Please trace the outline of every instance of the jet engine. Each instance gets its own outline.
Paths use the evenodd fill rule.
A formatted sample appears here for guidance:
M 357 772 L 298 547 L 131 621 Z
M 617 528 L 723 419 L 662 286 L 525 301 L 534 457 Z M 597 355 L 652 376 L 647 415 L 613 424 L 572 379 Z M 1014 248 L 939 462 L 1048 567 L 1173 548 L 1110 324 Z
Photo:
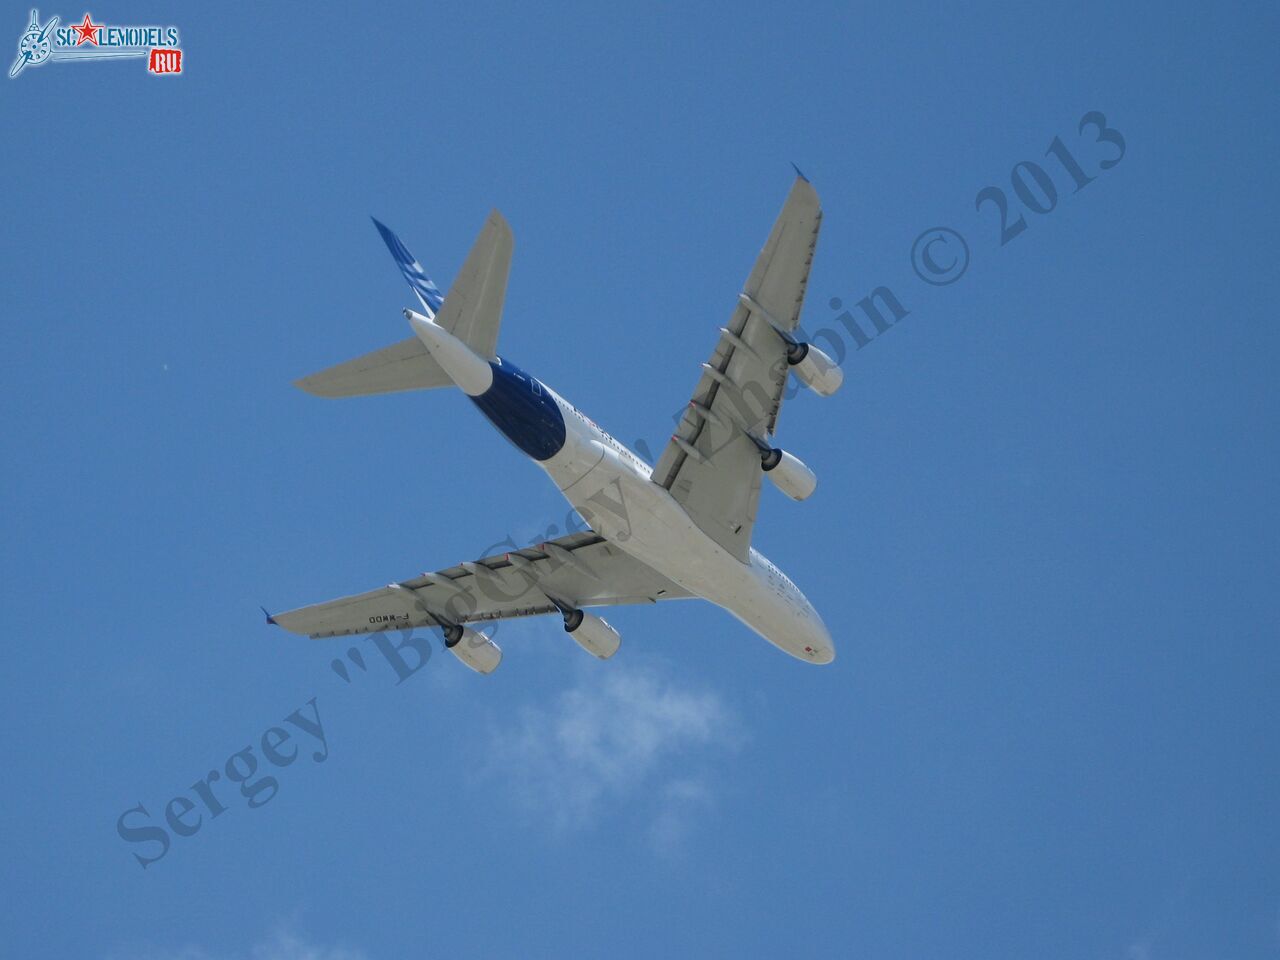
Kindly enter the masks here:
M 803 342 L 789 344 L 787 351 L 787 360 L 793 371 L 802 382 L 820 396 L 829 397 L 839 389 L 843 381 L 843 371 L 829 356 L 811 344 Z
M 500 665 L 502 654 L 501 649 L 488 637 L 472 629 L 455 624 L 445 625 L 444 631 L 446 647 L 461 661 L 472 670 L 482 674 L 490 674 Z
M 616 653 L 620 646 L 620 634 L 601 617 L 575 609 L 564 613 L 565 629 L 580 646 L 599 659 L 608 659 Z
M 761 453 L 763 469 L 778 488 L 789 497 L 798 502 L 807 498 L 816 490 L 817 479 L 812 470 L 800 460 L 786 451 L 776 448 L 769 448 Z

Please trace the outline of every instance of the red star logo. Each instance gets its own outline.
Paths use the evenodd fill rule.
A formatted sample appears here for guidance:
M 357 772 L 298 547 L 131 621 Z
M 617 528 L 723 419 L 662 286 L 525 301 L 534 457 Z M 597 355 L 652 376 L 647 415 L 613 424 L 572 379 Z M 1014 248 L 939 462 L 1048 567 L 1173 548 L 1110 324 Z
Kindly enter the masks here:
M 71 26 L 79 35 L 76 41 L 77 46 L 86 41 L 98 45 L 97 33 L 102 29 L 104 25 L 96 25 L 91 22 L 90 14 L 86 13 L 82 24 Z

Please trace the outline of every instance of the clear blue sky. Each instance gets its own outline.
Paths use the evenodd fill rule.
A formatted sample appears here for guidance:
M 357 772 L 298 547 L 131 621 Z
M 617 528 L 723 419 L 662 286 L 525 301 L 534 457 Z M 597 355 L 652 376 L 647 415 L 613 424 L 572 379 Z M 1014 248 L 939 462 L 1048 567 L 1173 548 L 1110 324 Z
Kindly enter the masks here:
M 1275 957 L 1280 950 L 1277 585 L 1277 12 L 1274 4 L 780 5 L 413 4 L 374 9 L 133 3 L 92 9 L 96 22 L 177 24 L 186 58 L 181 78 L 149 77 L 139 63 L 47 64 L 0 83 L 4 111 L 3 420 L 4 799 L 1 951 L 5 956 L 173 960 L 381 960 L 414 955 L 825 956 L 1148 960 Z M 612 662 L 592 662 L 550 619 L 503 626 L 504 666 L 487 680 L 440 655 L 401 686 L 366 641 L 368 671 L 345 684 L 329 666 L 350 644 L 303 640 L 265 626 L 256 605 L 287 609 L 470 559 L 509 534 L 528 542 L 567 511 L 551 483 L 452 393 L 322 402 L 290 387 L 292 378 L 404 337 L 408 294 L 367 216 L 385 219 L 446 288 L 490 207 L 502 209 L 518 237 L 500 347 L 624 440 L 664 441 L 790 184 L 792 160 L 812 178 L 826 209 L 804 324 L 830 323 L 829 301 L 889 285 L 910 313 L 846 362 L 846 388 L 830 401 L 802 395 L 782 412 L 780 438 L 819 473 L 818 494 L 802 505 L 765 490 L 755 542 L 815 601 L 840 646 L 830 669 L 793 662 L 718 610 L 696 603 L 617 611 L 624 647 Z M 162 824 L 166 803 L 246 747 L 315 697 L 329 754 L 293 726 L 298 755 L 261 806 L 227 789 L 224 810 L 143 870 L 116 825 L 138 803 Z M 963 233 L 973 261 L 956 284 L 930 287 L 911 272 L 911 241 L 935 225 Z M 1041 163 L 1059 193 L 1051 213 L 1020 207 L 1009 173 L 1022 160 Z M 974 205 L 985 186 L 1000 186 L 1028 227 L 1003 248 L 994 204 Z M 1047 148 L 1057 135 L 1093 181 L 1078 192 Z M 1127 145 L 1117 153 L 1079 121 L 1100 110 Z M 0 25 L 15 48 L 29 9 L 11 4 Z M 78 23 L 81 7 L 40 9 Z

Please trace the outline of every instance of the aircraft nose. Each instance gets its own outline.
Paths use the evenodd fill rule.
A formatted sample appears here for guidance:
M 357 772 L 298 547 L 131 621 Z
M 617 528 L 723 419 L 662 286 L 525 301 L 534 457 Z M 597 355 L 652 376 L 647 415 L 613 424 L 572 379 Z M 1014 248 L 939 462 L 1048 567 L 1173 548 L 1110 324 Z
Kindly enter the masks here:
M 829 664 L 833 662 L 835 658 L 835 654 L 834 647 L 830 645 L 824 646 L 820 646 L 806 645 L 805 650 L 808 660 L 814 664 L 823 665 Z
M 802 647 L 806 659 L 810 662 L 821 665 L 830 664 L 835 660 L 835 647 L 832 637 L 819 616 L 814 610 L 812 628 Z

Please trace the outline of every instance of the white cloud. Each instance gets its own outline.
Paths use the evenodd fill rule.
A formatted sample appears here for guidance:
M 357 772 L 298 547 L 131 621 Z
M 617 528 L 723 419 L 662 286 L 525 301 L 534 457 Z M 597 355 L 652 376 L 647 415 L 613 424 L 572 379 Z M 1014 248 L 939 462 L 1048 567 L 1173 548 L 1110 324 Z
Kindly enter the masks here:
M 223 954 L 210 951 L 202 947 L 190 945 L 174 950 L 133 950 L 112 955 L 119 960 L 231 960 L 367 960 L 363 952 L 343 947 L 325 947 L 316 945 L 301 938 L 286 927 L 280 926 L 272 934 L 250 948 L 248 953 Z
M 713 800 L 712 793 L 704 782 L 697 779 L 689 778 L 673 781 L 667 784 L 660 809 L 650 828 L 650 838 L 656 851 L 667 857 L 673 857 L 680 852 L 693 824 L 693 819 L 698 810 L 710 806 Z
M 678 765 L 698 761 L 710 751 L 733 747 L 739 739 L 729 711 L 715 692 L 686 687 L 651 670 L 610 664 L 606 671 L 596 671 L 558 696 L 550 707 L 525 708 L 518 725 L 493 733 L 493 774 L 511 780 L 516 792 L 531 809 L 547 816 L 557 830 L 595 821 L 604 800 L 613 805 L 627 799 L 656 799 L 659 810 L 650 834 L 658 847 L 670 850 L 686 836 L 689 809 L 710 803 L 711 789 Z
M 279 931 L 269 940 L 254 946 L 251 954 L 252 960 L 365 960 L 362 952 L 342 947 L 321 947 L 308 943 L 291 933 L 284 931 Z

